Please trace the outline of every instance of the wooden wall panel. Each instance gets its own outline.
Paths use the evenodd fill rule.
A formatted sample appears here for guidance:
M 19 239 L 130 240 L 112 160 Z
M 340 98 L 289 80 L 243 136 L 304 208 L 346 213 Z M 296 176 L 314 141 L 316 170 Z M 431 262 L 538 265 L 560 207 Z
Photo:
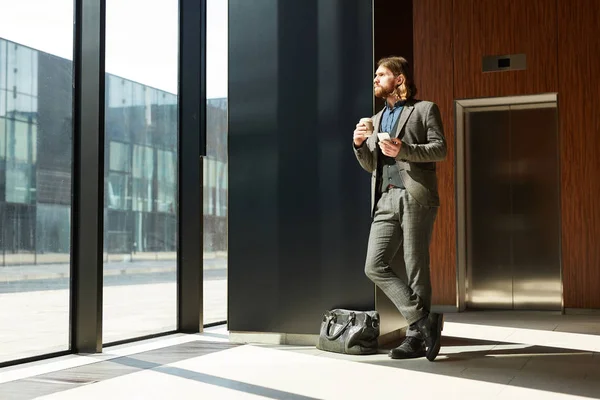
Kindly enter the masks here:
M 434 101 L 440 108 L 448 146 L 448 158 L 437 165 L 441 204 L 435 225 L 431 247 L 431 269 L 433 292 L 433 305 L 456 305 L 456 235 L 454 173 L 454 125 L 453 92 L 452 33 L 453 20 L 452 15 L 452 1 L 444 0 L 418 0 L 413 3 L 414 61 L 414 72 L 418 93 L 417 98 Z
M 454 0 L 454 48 L 454 93 L 456 99 L 532 94 L 558 91 L 557 52 L 557 0 Z M 482 72 L 482 57 L 486 55 L 500 55 L 525 53 L 527 58 L 527 69 L 522 71 Z
M 600 308 L 600 247 L 595 243 L 600 234 L 600 209 L 597 205 L 600 198 L 600 111 L 600 29 L 597 23 L 600 19 L 600 1 L 596 0 L 420 0 L 413 3 L 414 67 L 420 98 L 434 101 L 440 106 L 449 146 L 448 160 L 439 164 L 439 183 L 442 202 L 432 241 L 432 274 L 435 304 L 455 304 L 455 234 L 456 230 L 454 192 L 454 126 L 453 99 L 559 92 L 561 181 L 562 256 L 565 308 Z M 484 74 L 481 70 L 481 60 L 484 55 L 514 54 L 527 53 L 528 70 Z
M 600 19 L 600 0 L 558 0 L 558 21 L 559 55 L 558 60 L 560 89 L 559 94 L 561 172 L 562 242 L 563 277 L 566 308 L 600 308 L 600 206 L 600 100 L 600 29 L 597 24 Z

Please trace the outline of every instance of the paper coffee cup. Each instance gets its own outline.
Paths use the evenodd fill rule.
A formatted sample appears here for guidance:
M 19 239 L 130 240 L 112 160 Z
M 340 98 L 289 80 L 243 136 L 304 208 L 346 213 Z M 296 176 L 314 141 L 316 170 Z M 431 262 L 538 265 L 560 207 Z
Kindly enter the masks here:
M 373 131 L 373 122 L 371 118 L 363 118 L 359 121 L 367 127 L 367 131 L 366 135 L 368 136 L 372 135 Z

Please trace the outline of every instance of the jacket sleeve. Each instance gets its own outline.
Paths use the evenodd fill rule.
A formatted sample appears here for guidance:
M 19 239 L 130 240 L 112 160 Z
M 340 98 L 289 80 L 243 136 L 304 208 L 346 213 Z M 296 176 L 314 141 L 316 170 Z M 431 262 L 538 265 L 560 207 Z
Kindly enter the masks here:
M 352 143 L 353 149 L 356 157 L 358 161 L 362 168 L 368 172 L 372 173 L 376 168 L 376 158 L 373 151 L 371 151 L 369 147 L 367 142 L 371 138 L 365 140 L 360 147 L 356 148 L 353 141 Z
M 399 160 L 413 162 L 433 162 L 445 160 L 447 152 L 446 142 L 440 112 L 438 106 L 433 102 L 428 110 L 426 119 L 427 139 L 427 143 L 423 144 L 410 144 L 402 142 L 400 150 L 395 160 Z

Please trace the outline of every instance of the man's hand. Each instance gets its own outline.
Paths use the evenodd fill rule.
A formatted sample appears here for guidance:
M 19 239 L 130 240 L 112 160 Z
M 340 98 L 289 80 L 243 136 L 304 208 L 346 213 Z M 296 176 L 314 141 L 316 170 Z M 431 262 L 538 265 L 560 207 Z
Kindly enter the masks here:
M 400 140 L 396 139 L 391 139 L 393 140 L 389 140 L 379 141 L 378 143 L 381 149 L 383 154 L 390 157 L 395 158 L 398 154 L 400 150 L 402 142 Z
M 372 133 L 367 130 L 367 126 L 366 125 L 362 123 L 358 123 L 354 132 L 353 139 L 353 140 L 355 147 L 360 147 L 363 143 L 370 135 L 367 134 Z

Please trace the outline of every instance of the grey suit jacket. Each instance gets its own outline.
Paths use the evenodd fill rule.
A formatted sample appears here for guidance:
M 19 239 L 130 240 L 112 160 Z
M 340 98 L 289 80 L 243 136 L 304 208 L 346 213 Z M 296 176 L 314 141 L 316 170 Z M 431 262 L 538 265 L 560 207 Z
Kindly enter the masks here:
M 425 206 L 436 207 L 440 205 L 439 200 L 435 162 L 445 160 L 447 152 L 446 143 L 439 108 L 435 103 L 427 101 L 409 100 L 404 106 L 400 115 L 395 136 L 402 141 L 401 149 L 396 158 L 400 175 L 407 191 L 417 202 Z M 374 134 L 366 140 L 360 148 L 353 147 L 356 156 L 360 164 L 364 169 L 372 174 L 371 183 L 371 213 L 374 214 L 375 206 L 381 195 L 377 165 L 378 151 L 378 133 L 383 110 L 373 116 Z M 391 132 L 390 136 L 395 137 Z

